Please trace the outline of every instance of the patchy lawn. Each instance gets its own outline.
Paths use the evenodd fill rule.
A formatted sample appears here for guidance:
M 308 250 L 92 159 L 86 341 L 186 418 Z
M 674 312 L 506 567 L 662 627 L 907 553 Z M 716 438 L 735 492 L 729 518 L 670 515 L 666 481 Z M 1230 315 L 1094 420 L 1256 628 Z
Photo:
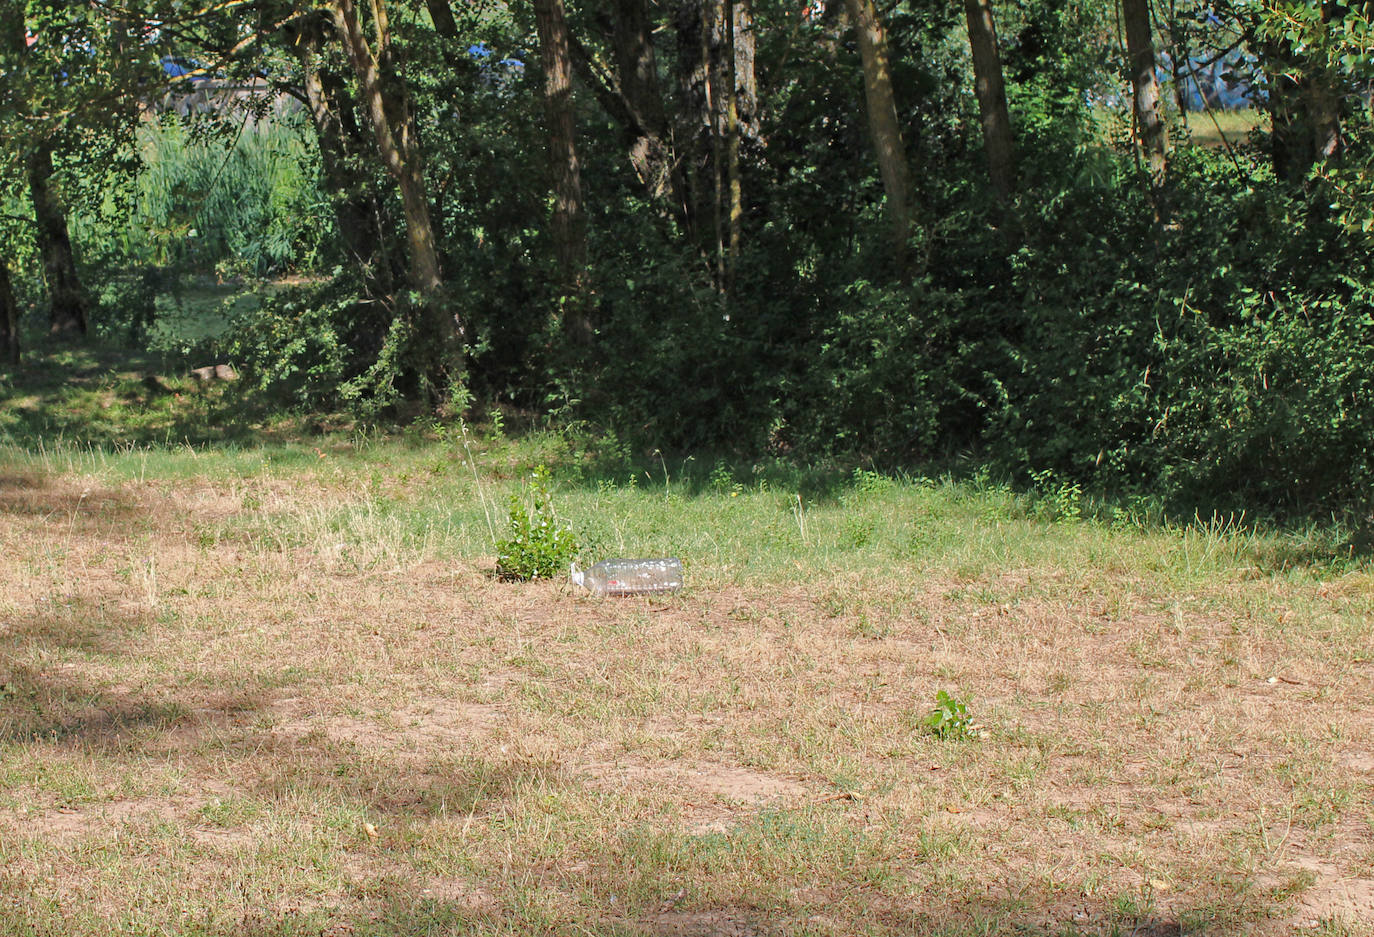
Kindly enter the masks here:
M 1374 580 L 1358 567 L 1321 569 L 1288 559 L 1285 544 L 1221 529 L 1165 532 L 1045 519 L 1005 492 L 862 477 L 832 496 L 809 497 L 749 479 L 698 489 L 674 481 L 568 482 L 554 492 L 559 509 L 603 554 L 677 549 L 687 563 L 689 589 L 669 599 L 597 600 L 562 583 L 505 584 L 492 577 L 487 518 L 524 463 L 494 443 L 475 473 L 468 446 L 360 441 L 287 450 L 18 453 L 0 464 L 0 934 L 619 934 L 623 935 L 1368 934 L 1374 919 Z M 963 738 L 938 738 L 924 728 L 939 689 L 964 701 L 975 724 Z

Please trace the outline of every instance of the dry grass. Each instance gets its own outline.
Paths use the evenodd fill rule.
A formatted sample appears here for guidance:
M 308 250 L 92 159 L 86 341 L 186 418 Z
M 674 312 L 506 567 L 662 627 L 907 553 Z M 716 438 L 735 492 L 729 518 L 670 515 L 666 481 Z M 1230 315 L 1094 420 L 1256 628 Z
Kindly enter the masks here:
M 1374 581 L 1364 572 L 1324 576 L 1263 572 L 1246 544 L 1025 520 L 1012 524 L 972 493 L 942 500 L 913 488 L 813 507 L 766 492 L 667 498 L 666 514 L 724 541 L 736 510 L 776 511 L 779 538 L 817 551 L 730 572 L 702 545 L 686 593 L 666 600 L 596 601 L 560 583 L 500 584 L 478 550 L 452 556 L 453 531 L 399 529 L 396 511 L 432 496 L 418 476 L 386 470 L 385 452 L 363 465 L 165 477 L 17 459 L 0 474 L 0 934 L 1079 934 L 1361 934 L 1374 932 Z M 882 535 L 873 525 L 904 513 L 922 518 L 935 546 L 844 563 L 839 545 Z M 920 728 L 939 688 L 967 699 L 987 738 L 942 742 Z M 590 518 L 633 503 L 607 490 L 561 492 L 562 503 Z M 455 469 L 442 498 L 476 499 Z M 938 559 L 964 541 L 993 544 L 982 553 Z M 1179 570 L 1210 550 L 1202 573 Z

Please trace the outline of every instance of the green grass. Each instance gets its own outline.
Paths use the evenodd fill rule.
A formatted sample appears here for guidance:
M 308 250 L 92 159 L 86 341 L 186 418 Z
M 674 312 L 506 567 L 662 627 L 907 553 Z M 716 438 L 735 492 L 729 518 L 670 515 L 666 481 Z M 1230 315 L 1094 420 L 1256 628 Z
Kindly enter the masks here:
M 1171 528 L 1042 479 L 1039 493 L 1018 492 L 984 478 L 899 476 L 768 461 L 633 459 L 622 445 L 565 434 L 434 423 L 394 434 L 357 430 L 305 435 L 302 424 L 235 410 L 230 384 L 199 406 L 232 419 L 190 443 L 155 436 L 177 411 L 131 402 L 89 439 L 78 432 L 134 367 L 74 351 L 69 366 L 89 381 L 32 380 L 0 401 L 10 440 L 0 452 L 0 780 L 0 934 L 815 934 L 1286 934 L 1311 919 L 1328 934 L 1366 931 L 1374 707 L 1374 586 L 1364 562 L 1323 548 L 1320 532 L 1264 532 L 1224 521 Z M 684 558 L 688 586 L 679 596 L 598 601 L 564 582 L 500 583 L 493 548 L 507 500 L 540 464 L 551 467 L 553 507 L 583 543 L 583 557 L 670 554 Z M 965 703 L 971 727 L 941 739 L 927 721 L 941 690 Z M 65 406 L 61 437 L 41 430 Z
M 1188 139 L 1193 145 L 1213 147 L 1223 146 L 1225 141 L 1234 146 L 1247 144 L 1252 130 L 1268 130 L 1269 116 L 1264 111 L 1253 109 L 1240 110 L 1223 110 L 1188 114 Z

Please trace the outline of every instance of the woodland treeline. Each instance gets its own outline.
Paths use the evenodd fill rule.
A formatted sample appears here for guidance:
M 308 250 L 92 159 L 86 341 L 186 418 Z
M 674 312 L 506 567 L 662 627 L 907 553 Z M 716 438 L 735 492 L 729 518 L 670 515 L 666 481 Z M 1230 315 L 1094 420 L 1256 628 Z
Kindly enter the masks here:
M 1369 238 L 1374 222 L 1369 96 L 1374 69 L 1373 3 L 1269 0 L 500 0 L 3 0 L 0 4 L 0 130 L 4 140 L 0 342 L 12 363 L 30 340 L 150 342 L 169 297 L 213 277 L 259 296 L 194 353 L 233 362 L 249 391 L 288 407 L 350 409 L 368 417 L 499 404 L 589 426 L 649 448 L 709 447 L 798 458 L 837 456 L 899 466 L 966 456 L 1010 475 L 1160 499 L 1175 510 L 1266 511 L 1367 520 L 1374 480 L 1374 329 Z M 1221 129 L 1216 113 L 1185 110 L 1189 76 L 1222 62 L 1264 118 L 1204 146 L 1193 137 Z M 298 286 L 258 288 L 262 280 L 289 274 Z

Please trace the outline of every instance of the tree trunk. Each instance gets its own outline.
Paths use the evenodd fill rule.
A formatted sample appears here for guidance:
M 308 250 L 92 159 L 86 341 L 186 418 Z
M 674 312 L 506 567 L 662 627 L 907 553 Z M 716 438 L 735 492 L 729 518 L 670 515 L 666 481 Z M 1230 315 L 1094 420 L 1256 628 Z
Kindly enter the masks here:
M 706 8 L 718 0 L 680 0 L 674 12 L 677 53 L 676 72 L 680 105 L 677 137 L 680 156 L 684 167 L 686 218 L 688 233 L 700 242 L 706 241 L 706 220 L 710 209 L 711 191 L 710 178 L 712 171 L 711 144 L 714 138 L 710 103 L 709 48 L 710 37 L 705 28 Z
M 333 96 L 326 92 L 314 50 L 303 41 L 296 44 L 297 55 L 302 67 L 302 82 L 319 149 L 324 186 L 329 195 L 346 258 L 358 268 L 363 278 L 378 295 L 389 295 L 395 290 L 390 263 L 381 253 L 387 238 L 375 205 L 370 203 L 366 180 L 350 166 L 350 144 L 344 123 L 345 107 L 351 112 L 351 103 L 342 87 L 334 88 Z M 331 99 L 341 104 L 337 108 L 331 106 Z
M 581 187 L 580 168 L 575 143 L 575 129 L 572 96 L 570 43 L 563 0 L 535 0 L 534 5 L 544 76 L 544 97 L 548 126 L 548 148 L 555 203 L 552 220 L 553 235 L 563 294 L 575 300 L 575 308 L 567 323 L 581 340 L 591 340 L 592 328 L 582 304 L 586 282 L 586 226 Z
M 647 0 L 616 0 L 613 42 L 624 113 L 622 121 L 627 139 L 630 162 L 652 199 L 667 202 L 675 215 L 685 222 L 685 206 L 682 179 L 670 145 L 668 124 L 659 83 Z
M 435 30 L 443 38 L 456 41 L 459 37 L 458 29 L 452 11 L 449 0 L 425 0 L 425 4 Z
M 758 92 L 756 68 L 756 33 L 751 0 L 735 0 L 733 14 L 734 23 L 732 60 L 735 79 L 736 114 L 739 125 L 740 140 L 746 164 L 760 158 L 764 144 L 761 121 L 761 109 Z
M 714 255 L 717 285 L 725 286 L 730 214 L 737 214 L 739 238 L 743 236 L 744 167 L 762 151 L 755 59 L 755 39 L 751 4 L 746 0 L 679 0 L 674 15 L 678 54 L 677 75 L 681 105 L 678 127 L 678 154 L 686 168 L 685 181 L 688 226 Z M 733 160 L 731 138 L 737 137 L 740 155 Z M 732 200 L 732 185 L 739 184 L 739 199 Z M 730 129 L 731 98 L 734 105 L 734 131 Z M 726 22 L 733 26 L 727 39 Z
M 869 131 L 876 155 L 887 201 L 886 207 L 892 229 L 893 254 L 900 272 L 906 274 L 907 248 L 912 222 L 910 176 L 891 79 L 889 56 L 885 35 L 873 0 L 847 0 L 849 15 L 854 25 L 863 67 Z
M 1312 156 L 1314 164 L 1338 158 L 1343 150 L 1343 140 L 1341 122 L 1341 100 L 1343 90 L 1333 86 L 1331 76 L 1319 65 L 1313 69 L 1308 82 L 1308 112 L 1310 119 Z M 1327 30 L 1331 21 L 1340 22 L 1349 12 L 1347 3 L 1327 1 L 1322 4 L 1323 29 Z
M 1313 61 L 1311 56 L 1295 49 L 1289 40 L 1276 38 L 1263 43 L 1263 61 L 1269 77 L 1268 105 L 1271 119 L 1271 145 L 1274 170 L 1279 178 L 1295 183 L 1303 181 L 1316 164 L 1340 157 L 1343 147 L 1340 107 L 1342 90 L 1333 86 L 1324 63 Z M 1346 4 L 1327 2 L 1322 4 L 1323 25 L 1344 15 Z
M 1168 30 L 1170 42 L 1170 56 L 1175 102 L 1182 126 L 1187 130 L 1188 124 L 1188 106 L 1186 80 L 1188 65 L 1191 56 L 1190 45 L 1186 32 L 1187 28 L 1178 15 L 1177 4 L 1178 0 L 1169 0 L 1169 11 Z
M 725 69 L 726 85 L 725 116 L 726 170 L 729 192 L 728 241 L 725 284 L 727 293 L 735 280 L 742 241 L 743 206 L 740 155 L 740 140 L 741 132 L 738 106 L 739 94 L 737 73 L 735 0 L 725 0 L 723 30 L 725 41 Z
M 1147 160 L 1152 197 L 1155 201 L 1157 215 L 1163 215 L 1161 202 L 1166 173 L 1167 132 L 1162 113 L 1150 16 L 1149 0 L 1121 0 L 1133 97 L 1134 114 L 1139 143 Z
M 701 46 L 702 66 L 706 75 L 706 99 L 710 145 L 712 208 L 716 287 L 724 292 L 727 276 L 726 239 L 724 221 L 725 182 L 723 169 L 724 157 L 724 89 L 727 78 L 722 74 L 724 58 L 720 50 L 723 40 L 724 0 L 704 0 L 702 7 Z
M 64 206 L 52 182 L 54 171 L 52 142 L 46 138 L 16 141 L 23 158 L 35 219 L 35 236 L 42 260 L 44 277 L 49 293 L 51 333 L 59 335 L 82 335 L 87 331 L 87 298 L 77 272 Z M 24 56 L 27 51 L 27 31 L 22 4 L 7 3 L 0 7 L 0 17 L 8 21 L 0 25 L 3 30 L 3 42 L 13 56 Z
M 67 225 L 65 209 L 51 182 L 54 171 L 51 145 L 42 140 L 28 158 L 29 187 L 35 215 L 35 233 L 42 258 L 50 305 L 50 332 L 59 335 L 84 335 L 87 330 L 87 299 L 77 272 Z
M 383 1 L 374 4 L 384 17 L 375 24 L 377 32 L 377 51 L 373 50 L 362 31 L 354 0 L 334 0 L 335 23 L 361 88 L 382 163 L 397 182 L 406 221 L 409 250 L 409 281 L 422 296 L 436 295 L 443 288 L 435 230 L 431 219 L 421 153 L 411 117 L 408 93 L 390 67 L 389 38 Z
M 4 260 L 0 260 L 0 354 L 9 364 L 16 365 L 20 362 L 19 329 L 19 313 L 18 306 L 13 290 L 8 265 Z
M 372 0 L 376 48 L 372 48 L 363 32 L 354 0 L 334 0 L 333 19 L 351 66 L 357 78 L 373 130 L 380 159 L 398 186 L 406 225 L 408 256 L 407 279 L 419 298 L 414 321 L 416 333 L 413 347 L 419 368 L 432 390 L 461 382 L 466 371 L 463 344 L 464 327 L 459 314 L 445 301 L 436 232 L 431 216 L 421 151 L 411 111 L 409 94 L 392 61 L 385 0 Z
M 1014 146 L 991 0 L 965 0 L 966 17 L 974 70 L 976 95 L 978 99 L 990 179 L 993 188 L 1000 200 L 1006 200 L 1014 190 L 1015 178 Z

